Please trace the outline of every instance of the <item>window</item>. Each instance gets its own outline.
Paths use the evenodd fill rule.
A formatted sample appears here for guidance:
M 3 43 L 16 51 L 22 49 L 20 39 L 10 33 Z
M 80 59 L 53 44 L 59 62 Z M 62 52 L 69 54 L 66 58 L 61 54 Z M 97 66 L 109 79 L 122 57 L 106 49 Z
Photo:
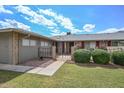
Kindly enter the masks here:
M 29 44 L 30 44 L 28 39 L 23 39 L 22 42 L 22 46 L 29 46 Z
M 44 46 L 48 46 L 48 42 L 44 42 Z
M 36 46 L 36 41 L 35 40 L 23 39 L 22 42 L 22 46 Z
M 49 42 L 41 41 L 41 46 L 50 46 L 52 44 Z
M 44 46 L 44 42 L 42 40 L 41 42 L 41 46 Z
M 112 46 L 118 46 L 118 41 L 112 41 Z
M 36 46 L 36 41 L 34 40 L 30 40 L 30 46 Z
M 124 46 L 124 41 L 119 41 L 119 46 Z

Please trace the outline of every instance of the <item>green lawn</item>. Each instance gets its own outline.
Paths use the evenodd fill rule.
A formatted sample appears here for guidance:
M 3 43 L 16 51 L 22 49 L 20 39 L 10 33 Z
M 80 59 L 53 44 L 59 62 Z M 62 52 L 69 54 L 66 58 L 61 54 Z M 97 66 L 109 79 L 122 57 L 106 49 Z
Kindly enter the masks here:
M 114 87 L 123 87 L 124 89 L 124 69 L 119 68 L 117 69 L 113 69 L 98 67 L 84 67 L 73 64 L 68 64 L 66 63 L 60 68 L 54 76 L 50 77 L 40 75 L 32 74 L 21 73 L 6 71 L 0 71 L 0 87 L 35 87 L 33 88 L 38 87 L 62 87 L 60 88 L 65 87 L 63 88 L 68 87 L 70 88 L 75 87 L 73 88 L 80 87 Z

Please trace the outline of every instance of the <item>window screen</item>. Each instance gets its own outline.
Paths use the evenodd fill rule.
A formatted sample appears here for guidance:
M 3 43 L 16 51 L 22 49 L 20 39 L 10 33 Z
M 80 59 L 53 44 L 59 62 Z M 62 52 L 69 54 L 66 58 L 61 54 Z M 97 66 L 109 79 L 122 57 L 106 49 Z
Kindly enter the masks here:
M 44 42 L 42 40 L 41 42 L 41 46 L 44 46 Z
M 51 44 L 50 43 L 45 41 L 41 41 L 41 46 L 51 46 Z
M 30 40 L 30 46 L 36 46 L 36 41 L 34 40 Z
M 29 46 L 29 40 L 27 39 L 23 39 L 22 42 L 22 46 Z
M 44 42 L 44 46 L 48 46 L 48 42 Z

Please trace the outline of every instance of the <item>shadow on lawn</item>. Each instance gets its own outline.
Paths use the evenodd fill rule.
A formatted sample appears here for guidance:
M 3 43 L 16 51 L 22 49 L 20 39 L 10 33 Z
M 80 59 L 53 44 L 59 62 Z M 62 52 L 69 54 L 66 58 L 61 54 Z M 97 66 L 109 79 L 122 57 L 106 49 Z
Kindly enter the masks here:
M 4 83 L 9 81 L 23 74 L 25 74 L 20 72 L 16 72 L 10 71 L 0 70 L 0 86 Z
M 113 64 L 107 64 L 105 65 L 92 63 L 74 63 L 77 65 L 83 67 L 93 68 L 100 67 L 110 69 L 120 69 L 118 68 L 124 69 L 124 66 L 121 66 Z

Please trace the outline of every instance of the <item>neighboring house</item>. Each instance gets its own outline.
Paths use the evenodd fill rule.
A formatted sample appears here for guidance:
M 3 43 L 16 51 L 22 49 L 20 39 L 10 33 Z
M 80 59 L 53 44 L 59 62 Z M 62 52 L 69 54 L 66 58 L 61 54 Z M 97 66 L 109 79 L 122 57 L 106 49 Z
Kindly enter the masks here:
M 80 48 L 88 48 L 86 49 L 93 48 L 105 48 L 109 46 L 124 46 L 124 31 L 118 31 L 120 32 L 110 33 L 94 34 L 77 34 L 79 35 L 75 34 L 69 34 L 61 36 L 54 36 L 53 39 L 55 39 L 57 42 L 56 47 L 57 45 L 57 51 L 60 55 L 61 53 L 70 54 L 71 52 L 71 48 L 72 46 L 76 46 Z
M 41 56 L 46 57 L 56 58 L 56 54 L 71 54 L 72 52 L 72 48 L 76 46 L 76 47 L 83 48 L 104 48 L 110 46 L 124 46 L 124 32 L 122 31 L 121 31 L 114 33 L 95 34 L 83 34 L 77 35 L 68 33 L 67 35 L 57 36 L 55 36 L 51 38 L 46 37 L 35 33 L 23 30 L 21 29 L 10 28 L 6 29 L 0 29 L 0 63 L 17 64 L 33 59 L 41 57 Z

